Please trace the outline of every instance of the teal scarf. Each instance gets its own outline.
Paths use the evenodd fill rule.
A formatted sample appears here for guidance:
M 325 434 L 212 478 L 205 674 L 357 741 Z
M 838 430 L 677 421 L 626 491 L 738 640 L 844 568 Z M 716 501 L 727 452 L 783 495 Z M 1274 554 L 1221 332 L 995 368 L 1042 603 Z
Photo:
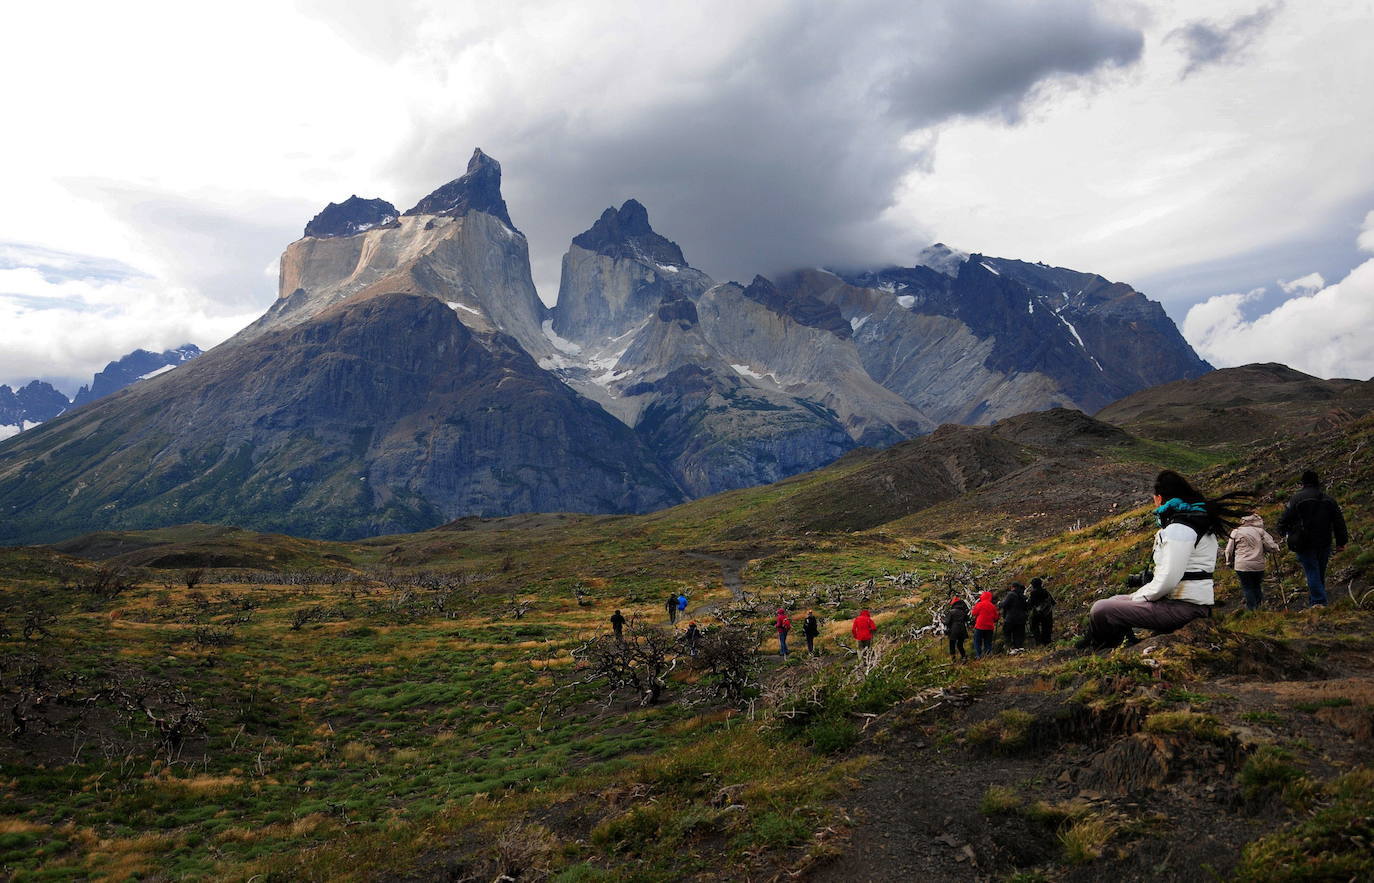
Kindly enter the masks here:
M 1163 527 L 1163 516 L 1172 512 L 1206 514 L 1206 507 L 1204 503 L 1186 503 L 1177 497 L 1169 500 L 1154 510 L 1156 521 L 1159 526 Z

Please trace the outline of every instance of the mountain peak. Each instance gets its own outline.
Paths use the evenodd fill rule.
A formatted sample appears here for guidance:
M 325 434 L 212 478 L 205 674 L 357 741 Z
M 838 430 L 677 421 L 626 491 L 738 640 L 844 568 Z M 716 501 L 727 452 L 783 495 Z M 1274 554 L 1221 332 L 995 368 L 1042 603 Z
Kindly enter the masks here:
M 950 277 L 958 276 L 959 267 L 969 259 L 969 254 L 950 247 L 943 243 L 938 242 L 923 249 L 916 257 L 916 266 L 924 266 Z
M 675 266 L 688 266 L 678 244 L 654 231 L 649 222 L 647 209 L 634 198 L 625 201 L 618 210 L 612 207 L 607 208 L 590 229 L 574 237 L 572 245 L 614 258 L 628 258 Z
M 396 222 L 399 216 L 395 206 L 382 199 L 363 199 L 354 194 L 341 203 L 330 203 L 307 224 L 304 231 L 306 237 L 327 238 L 351 236 Z
M 477 147 L 471 156 L 465 174 L 430 193 L 404 214 L 409 215 L 437 215 L 460 217 L 471 211 L 479 211 L 496 217 L 509 227 L 515 229 L 500 191 L 501 175 L 501 164 Z

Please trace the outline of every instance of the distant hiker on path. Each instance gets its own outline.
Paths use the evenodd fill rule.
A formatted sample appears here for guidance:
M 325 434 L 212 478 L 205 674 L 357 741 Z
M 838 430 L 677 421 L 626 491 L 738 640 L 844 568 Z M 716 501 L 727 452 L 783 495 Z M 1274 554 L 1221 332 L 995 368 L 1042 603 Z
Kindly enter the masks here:
M 1284 536 L 1289 547 L 1295 553 L 1304 572 L 1309 589 L 1309 606 L 1326 606 L 1325 579 L 1334 536 L 1336 552 L 1344 551 L 1348 541 L 1348 533 L 1342 511 L 1336 501 L 1323 492 L 1320 479 L 1316 471 L 1306 470 L 1301 477 L 1302 488 L 1291 499 L 1278 521 L 1277 527 L 1280 534 Z
M 775 626 L 779 642 L 779 654 L 785 659 L 788 654 L 787 637 L 791 627 L 791 621 L 784 608 L 779 607 L 776 613 Z
M 670 594 L 665 604 L 670 624 L 676 624 L 679 607 L 679 602 L 676 594 Z
M 1267 551 L 1280 552 L 1280 547 L 1264 528 L 1262 517 L 1255 512 L 1242 518 L 1240 524 L 1231 534 L 1224 552 L 1224 558 L 1228 566 L 1235 570 L 1243 593 L 1246 610 L 1257 610 L 1262 602 L 1262 584 L 1265 571 Z
M 808 655 L 814 655 L 814 640 L 819 634 L 819 625 L 818 620 L 812 611 L 808 611 L 807 615 L 803 623 L 803 633 L 806 643 Z
M 623 641 L 623 627 L 626 620 L 618 608 L 609 619 L 613 630 L 614 637 L 617 642 Z
M 677 597 L 677 606 L 679 614 L 685 614 L 688 604 L 688 597 L 684 594 L 679 594 Z
M 1029 608 L 1029 624 L 1032 637 L 1039 646 L 1048 646 L 1051 642 L 1051 638 L 1055 600 L 1045 587 L 1041 578 L 1037 577 L 1032 579 L 1026 601 Z
M 944 623 L 949 641 L 949 651 L 952 661 L 957 651 L 960 660 L 966 660 L 968 656 L 963 645 L 968 636 L 969 609 L 967 603 L 960 597 L 954 597 L 945 613 Z
M 697 654 L 701 634 L 695 621 L 691 621 L 683 637 L 690 656 L 694 658 Z
M 876 625 L 868 609 L 863 609 L 853 622 L 851 628 L 851 634 L 857 642 L 861 651 L 866 651 L 871 646 L 871 642 L 876 630 Z
M 995 625 L 999 617 L 998 609 L 993 600 L 993 592 L 984 590 L 970 612 L 973 619 L 974 628 L 973 645 L 976 660 L 992 652 Z
M 1154 513 L 1159 528 L 1154 541 L 1152 576 L 1137 591 L 1096 601 L 1090 611 L 1088 629 L 1079 647 L 1110 648 L 1134 639 L 1133 628 L 1146 628 L 1158 633 L 1172 632 L 1198 617 L 1210 616 L 1213 603 L 1213 576 L 1218 550 L 1218 537 L 1228 534 L 1239 515 L 1250 511 L 1252 502 L 1248 495 L 1233 493 L 1209 500 L 1178 473 L 1168 470 L 1158 474 L 1153 487 Z
M 1019 649 L 1024 647 L 1026 622 L 1028 617 L 1028 607 L 1025 595 L 1025 585 L 1014 581 L 1009 592 L 998 605 L 1004 619 L 1004 631 L 1010 648 Z

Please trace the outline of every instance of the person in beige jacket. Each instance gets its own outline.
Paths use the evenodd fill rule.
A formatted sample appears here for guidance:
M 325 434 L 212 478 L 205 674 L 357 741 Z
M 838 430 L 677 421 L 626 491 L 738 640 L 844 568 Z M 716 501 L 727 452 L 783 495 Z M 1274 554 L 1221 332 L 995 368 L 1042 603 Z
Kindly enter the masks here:
M 1243 592 L 1246 609 L 1255 611 L 1262 602 L 1262 584 L 1266 563 L 1266 551 L 1278 552 L 1281 548 L 1265 529 L 1260 515 L 1253 513 L 1242 518 L 1239 526 L 1231 532 L 1224 554 L 1226 563 L 1236 571 Z

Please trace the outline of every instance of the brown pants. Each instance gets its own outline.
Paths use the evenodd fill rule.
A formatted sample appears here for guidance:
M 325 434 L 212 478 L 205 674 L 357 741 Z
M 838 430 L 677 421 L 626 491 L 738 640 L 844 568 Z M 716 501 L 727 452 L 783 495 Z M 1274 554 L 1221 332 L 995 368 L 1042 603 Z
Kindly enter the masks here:
M 1118 595 L 1095 602 L 1091 609 L 1087 637 L 1092 647 L 1110 647 L 1119 645 L 1126 637 L 1130 629 L 1141 628 L 1163 633 L 1175 631 L 1194 619 L 1210 615 L 1211 607 L 1178 600 L 1136 601 L 1129 595 Z

